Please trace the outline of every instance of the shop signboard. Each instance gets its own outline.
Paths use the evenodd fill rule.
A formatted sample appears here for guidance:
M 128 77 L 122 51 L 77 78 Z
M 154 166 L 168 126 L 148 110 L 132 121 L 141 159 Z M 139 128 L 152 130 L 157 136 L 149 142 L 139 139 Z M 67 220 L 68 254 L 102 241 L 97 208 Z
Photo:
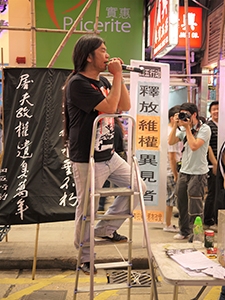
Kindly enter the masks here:
M 198 7 L 188 7 L 188 23 L 189 29 L 188 27 L 189 37 L 190 47 L 193 48 L 200 48 L 201 46 L 201 42 L 202 22 L 202 8 Z M 178 43 L 177 47 L 185 47 L 186 39 L 186 24 L 185 9 L 184 7 L 180 7 L 179 12 L 179 30 L 178 28 L 179 36 Z
M 161 57 L 174 48 L 178 43 L 178 22 L 179 4 L 178 0 L 159 0 L 158 5 L 158 10 L 156 22 L 155 40 L 154 55 L 156 57 Z
M 188 7 L 188 11 L 189 39 L 189 43 L 191 48 L 194 49 L 199 48 L 201 47 L 202 25 L 202 8 L 198 7 Z M 179 8 L 178 33 L 178 43 L 176 47 L 174 48 L 185 48 L 186 38 L 186 25 L 185 12 L 185 8 L 181 6 Z M 150 15 L 150 35 L 149 44 L 151 47 L 152 43 L 152 38 L 154 26 L 155 7 L 154 7 Z
M 143 16 L 143 0 L 105 0 L 100 2 L 100 7 L 98 23 L 98 31 L 101 37 L 105 40 L 106 44 L 107 50 L 111 57 L 121 57 L 125 64 L 129 64 L 130 59 L 142 59 Z M 45 0 L 39 0 L 35 2 L 36 27 L 39 28 L 55 29 L 57 32 L 36 32 L 36 39 L 37 67 L 46 67 L 61 43 L 66 33 L 59 33 L 57 30 L 69 30 L 89 0 L 76 1 L 72 0 L 63 1 Z M 72 68 L 72 51 L 77 40 L 82 34 L 72 34 L 63 49 L 56 61 L 53 67 L 68 68 Z M 77 26 L 76 31 L 93 32 L 95 24 L 97 0 L 94 0 Z

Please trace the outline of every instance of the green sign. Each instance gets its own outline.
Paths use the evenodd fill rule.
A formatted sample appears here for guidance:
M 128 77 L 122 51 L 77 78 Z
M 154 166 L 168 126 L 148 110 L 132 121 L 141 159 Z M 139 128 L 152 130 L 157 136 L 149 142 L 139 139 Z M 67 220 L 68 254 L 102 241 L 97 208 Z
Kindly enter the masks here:
M 143 12 L 143 0 L 101 0 L 98 24 L 98 28 L 101 37 L 105 40 L 106 44 L 107 50 L 111 57 L 121 57 L 125 64 L 129 64 L 131 59 L 142 60 Z M 40 28 L 69 30 L 87 3 L 87 0 L 39 0 L 35 1 L 36 19 L 36 27 Z M 66 34 L 57 32 L 36 32 L 36 47 L 37 67 L 46 67 L 61 43 Z M 73 68 L 72 59 L 72 52 L 77 39 L 82 35 L 78 34 L 72 34 L 60 54 L 53 66 L 55 68 Z M 77 31 L 93 31 L 95 22 L 97 0 L 94 0 L 93 2 L 76 28 Z

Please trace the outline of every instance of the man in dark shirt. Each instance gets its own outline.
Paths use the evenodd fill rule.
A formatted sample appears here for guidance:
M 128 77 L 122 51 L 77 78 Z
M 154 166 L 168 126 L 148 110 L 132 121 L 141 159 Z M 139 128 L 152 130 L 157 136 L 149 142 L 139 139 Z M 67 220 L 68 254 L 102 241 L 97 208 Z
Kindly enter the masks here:
M 92 129 L 95 118 L 101 113 L 110 114 L 116 113 L 118 109 L 122 111 L 128 111 L 130 108 L 130 98 L 122 76 L 122 67 L 123 61 L 119 58 L 113 58 L 109 60 L 109 54 L 107 53 L 105 44 L 102 38 L 93 34 L 86 34 L 79 39 L 75 45 L 73 53 L 73 57 L 74 71 L 69 77 L 65 85 L 64 94 L 65 137 L 69 142 L 69 154 L 72 166 L 76 187 L 78 204 L 76 208 L 75 221 L 75 233 L 74 244 L 78 250 L 80 243 L 81 225 L 83 217 L 84 200 L 88 174 L 90 146 L 92 137 Z M 102 188 L 104 182 L 108 179 L 114 184 L 120 187 L 128 187 L 131 185 L 130 180 L 130 165 L 117 154 L 114 150 L 114 118 L 108 117 L 99 122 L 97 130 L 94 155 L 95 161 L 95 189 Z M 121 226 L 124 220 L 109 219 L 99 221 L 95 228 L 95 236 L 102 237 L 117 243 L 126 242 L 127 238 L 117 233 L 117 229 Z M 129 197 L 125 196 L 118 196 L 106 212 L 107 215 L 125 214 L 129 213 Z M 81 268 L 84 273 L 90 275 L 90 248 L 86 247 L 82 247 L 81 262 Z M 83 243 L 90 241 L 90 223 L 86 221 Z M 112 86 L 106 78 L 99 74 L 107 69 L 113 75 L 113 81 Z M 135 194 L 134 199 L 134 207 L 138 204 L 139 196 Z M 134 190 L 138 191 L 137 182 L 134 179 Z M 143 194 L 146 190 L 145 184 L 142 180 L 142 184 Z M 98 208 L 98 203 L 95 203 L 95 213 Z
M 209 107 L 209 111 L 211 115 L 211 119 L 206 123 L 210 126 L 211 132 L 211 137 L 209 147 L 210 145 L 211 149 L 209 149 L 208 161 L 209 165 L 208 180 L 208 193 L 205 201 L 204 214 L 204 227 L 206 228 L 210 226 L 214 225 L 215 221 L 217 224 L 217 219 L 215 209 L 215 196 L 216 172 L 216 168 L 214 167 L 216 163 L 217 157 L 217 147 L 218 125 L 218 121 L 219 105 L 218 101 L 212 101 Z

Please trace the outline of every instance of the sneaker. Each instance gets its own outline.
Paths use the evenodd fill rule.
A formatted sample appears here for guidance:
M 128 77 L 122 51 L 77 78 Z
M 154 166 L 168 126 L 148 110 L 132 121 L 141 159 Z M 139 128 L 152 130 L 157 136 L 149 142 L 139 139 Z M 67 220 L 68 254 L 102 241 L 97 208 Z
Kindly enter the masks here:
M 85 275 L 90 275 L 90 262 L 87 262 L 83 263 L 80 267 L 80 268 L 83 272 Z M 94 265 L 94 274 L 97 274 L 97 271 Z
M 191 236 L 188 237 L 188 243 L 193 243 L 194 234 L 193 233 L 189 235 Z
M 103 239 L 107 239 L 115 243 L 122 243 L 127 242 L 127 237 L 119 234 L 115 231 L 109 236 L 101 237 Z
M 189 236 L 190 235 L 186 236 L 182 235 L 179 233 L 175 235 L 174 238 L 176 240 L 180 240 L 187 239 Z
M 167 232 L 179 232 L 179 228 L 174 225 L 170 224 L 172 225 L 166 226 L 162 229 Z

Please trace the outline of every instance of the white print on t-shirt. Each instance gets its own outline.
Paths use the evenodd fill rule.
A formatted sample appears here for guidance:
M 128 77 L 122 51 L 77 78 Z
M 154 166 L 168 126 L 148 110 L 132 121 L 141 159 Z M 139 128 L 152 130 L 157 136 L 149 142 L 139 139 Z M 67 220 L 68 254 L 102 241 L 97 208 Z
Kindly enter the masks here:
M 99 152 L 104 151 L 108 149 L 112 149 L 113 148 L 114 130 L 114 119 L 109 117 L 107 118 L 105 118 L 100 121 L 97 130 L 95 145 L 95 151 Z

